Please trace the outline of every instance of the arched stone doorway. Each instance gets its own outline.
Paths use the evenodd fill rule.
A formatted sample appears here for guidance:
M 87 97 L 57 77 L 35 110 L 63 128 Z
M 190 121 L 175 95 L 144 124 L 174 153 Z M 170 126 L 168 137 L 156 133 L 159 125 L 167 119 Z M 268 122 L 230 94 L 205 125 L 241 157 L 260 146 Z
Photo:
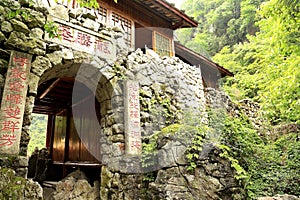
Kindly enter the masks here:
M 102 165 L 102 153 L 101 145 L 109 140 L 100 137 L 106 135 L 107 125 L 106 119 L 112 114 L 112 104 L 113 88 L 109 80 L 99 72 L 99 68 L 86 64 L 67 64 L 69 65 L 55 66 L 45 71 L 40 79 L 32 113 L 36 113 L 48 115 L 48 122 L 46 147 L 50 155 L 51 163 L 51 168 L 50 175 L 45 179 L 51 179 L 58 180 L 64 177 L 72 171 L 79 168 L 99 179 Z

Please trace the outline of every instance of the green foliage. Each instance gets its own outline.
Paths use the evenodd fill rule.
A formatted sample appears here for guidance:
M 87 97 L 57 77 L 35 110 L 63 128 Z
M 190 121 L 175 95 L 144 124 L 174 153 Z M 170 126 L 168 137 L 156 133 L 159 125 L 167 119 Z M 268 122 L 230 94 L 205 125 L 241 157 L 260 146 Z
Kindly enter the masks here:
M 22 17 L 23 19 L 28 20 L 28 18 L 32 17 L 29 10 L 25 9 L 19 9 L 15 11 L 11 11 L 7 14 L 7 18 L 9 19 L 18 18 Z M 44 26 L 44 31 L 48 33 L 50 38 L 52 38 L 59 37 L 58 30 L 58 25 L 55 23 L 51 21 L 48 21 Z M 33 5 L 33 1 L 30 1 L 29 4 L 30 6 Z
M 181 43 L 197 52 L 207 55 L 213 55 L 221 50 L 225 46 L 232 46 L 237 43 L 247 41 L 246 35 L 249 34 L 253 35 L 259 30 L 255 24 L 257 20 L 256 15 L 256 11 L 263 0 L 229 0 L 231 1 L 219 0 L 208 1 L 202 0 L 186 0 L 183 4 L 182 9 L 186 10 L 186 13 L 195 18 L 199 22 L 199 26 L 195 29 L 193 31 L 184 29 L 177 31 L 177 37 Z
M 46 140 L 47 124 L 47 115 L 33 114 L 33 118 L 32 122 L 30 126 L 30 131 L 29 133 L 31 138 L 28 147 L 28 152 L 29 156 L 34 150 L 36 146 L 37 147 L 40 149 L 45 147 Z
M 300 18 L 299 5 L 291 7 L 276 0 L 271 0 L 264 3 L 257 14 L 260 18 L 258 23 L 260 30 L 256 36 L 248 36 L 249 42 L 242 44 L 238 44 L 233 47 L 224 47 L 222 51 L 214 57 L 214 60 L 235 73 L 235 77 L 226 78 L 224 88 L 227 92 L 234 99 L 250 98 L 259 102 L 263 109 L 265 115 L 274 125 L 283 122 L 294 122 L 299 123 L 300 115 L 299 109 L 300 109 L 300 52 L 300 32 L 299 28 Z
M 216 142 L 218 133 L 216 130 L 220 127 L 217 126 L 218 122 L 206 124 L 203 120 L 204 118 L 202 110 L 190 110 L 192 111 L 187 111 L 183 113 L 183 117 L 182 118 L 181 123 L 178 127 L 177 134 L 177 138 L 181 138 L 181 139 L 187 147 L 185 154 L 186 159 L 189 165 L 187 169 L 193 171 L 197 166 L 197 161 L 205 143 L 210 142 Z M 212 118 L 216 117 L 211 114 Z M 208 120 L 211 122 L 213 120 Z
M 292 123 L 300 124 L 300 30 L 300 5 L 298 0 L 279 0 L 257 1 L 248 0 L 232 1 L 215 0 L 206 2 L 186 0 L 185 9 L 200 22 L 200 26 L 195 31 L 179 31 L 178 38 L 186 45 L 199 52 L 205 52 L 205 49 L 212 54 L 219 51 L 213 58 L 213 60 L 233 72 L 236 76 L 223 79 L 223 87 L 233 100 L 240 100 L 246 98 L 251 99 L 259 103 L 262 109 L 263 117 L 271 122 L 271 124 Z M 222 134 L 221 141 L 218 146 L 223 152 L 221 156 L 227 158 L 236 172 L 236 177 L 244 185 L 250 199 L 256 199 L 260 196 L 270 196 L 287 193 L 299 196 L 300 192 L 299 184 L 300 176 L 300 152 L 299 133 L 278 133 L 275 139 L 264 134 L 270 131 L 262 129 L 259 134 L 245 116 L 235 118 L 225 115 L 218 116 L 214 110 L 209 113 L 210 119 L 210 129 L 207 135 L 215 135 Z M 201 141 L 198 149 L 201 151 Z
M 285 193 L 292 194 L 299 196 L 300 192 L 298 185 L 300 178 L 300 168 L 299 164 L 300 156 L 300 143 L 296 140 L 299 140 L 297 133 L 291 133 L 284 135 L 278 132 L 278 136 L 275 140 L 267 139 L 262 140 L 258 133 L 252 126 L 245 116 L 239 118 L 226 117 L 224 121 L 224 127 L 221 145 L 219 147 L 225 152 L 220 155 L 231 160 L 231 166 L 235 169 L 237 173 L 235 177 L 243 183 L 247 192 L 249 199 L 256 199 L 260 196 L 272 196 Z
M 149 102 L 141 97 L 145 95 L 147 96 L 146 92 L 142 90 L 144 89 L 140 89 L 140 98 L 143 112 L 144 111 L 149 112 L 153 115 L 154 115 L 157 123 L 164 122 L 166 126 L 167 125 L 170 125 L 178 122 L 179 114 L 180 116 L 181 111 L 175 107 L 174 102 L 173 100 L 172 102 L 173 95 L 165 93 L 166 88 L 163 84 L 159 86 L 161 90 L 153 91 L 154 95 L 153 94 Z
M 300 191 L 298 184 L 300 180 L 300 172 L 299 159 L 300 145 L 297 141 L 297 136 L 294 132 L 287 135 L 283 135 L 279 138 L 274 141 L 269 141 L 264 144 L 257 146 L 257 149 L 255 153 L 256 160 L 252 162 L 247 172 L 251 175 L 251 183 L 247 187 L 249 196 L 254 198 L 260 196 L 264 196 L 278 194 L 282 194 L 286 193 L 295 195 L 299 197 Z
M 99 8 L 99 4 L 98 4 L 97 0 L 78 0 L 75 2 L 79 3 L 80 7 L 95 8 Z M 117 0 L 114 0 L 115 3 L 117 3 Z M 54 0 L 57 2 L 58 2 L 58 0 Z M 69 1 L 71 0 L 67 0 Z
M 21 9 L 19 9 L 15 11 L 10 11 L 7 15 L 8 19 L 12 19 L 14 18 L 21 17 L 26 20 L 31 16 L 29 15 L 31 15 L 29 10 Z
M 143 138 L 142 149 L 142 166 L 145 170 L 150 169 L 156 165 L 158 151 L 160 147 L 159 144 L 162 139 L 167 137 L 170 138 L 175 138 L 179 140 L 182 140 L 186 138 L 183 132 L 183 128 L 185 130 L 184 126 L 180 124 L 173 124 L 163 128 L 159 131 L 157 131 L 153 134 L 151 136 Z
M 1 168 L 0 166 L 0 175 L 2 179 L 1 180 L 2 183 L 6 183 L 0 185 L 0 199 L 8 199 L 17 200 L 21 197 L 23 196 L 25 187 L 26 181 L 25 179 L 20 177 L 16 177 L 14 171 L 10 169 L 6 168 Z
M 154 159 L 157 154 L 160 147 L 160 142 L 162 138 L 184 138 L 190 140 L 186 153 L 186 158 L 189 164 L 188 169 L 192 171 L 197 167 L 197 161 L 202 151 L 203 145 L 208 142 L 214 142 L 222 152 L 220 156 L 230 161 L 231 166 L 234 170 L 236 179 L 243 185 L 247 192 L 247 199 L 256 199 L 261 196 L 272 196 L 286 193 L 296 195 L 300 195 L 300 189 L 298 186 L 300 179 L 300 146 L 298 133 L 292 133 L 286 134 L 278 133 L 273 140 L 266 135 L 261 136 L 265 131 L 258 132 L 252 125 L 247 116 L 240 114 L 240 117 L 233 117 L 225 113 L 222 109 L 208 110 L 209 118 L 209 125 L 201 124 L 201 117 L 192 114 L 192 112 L 186 112 L 180 124 L 174 124 L 166 127 L 147 138 L 147 142 L 143 142 L 143 151 L 144 167 L 151 167 L 156 164 Z M 155 180 L 155 173 L 149 173 L 144 177 L 144 181 L 150 182 Z
M 246 185 L 249 183 L 249 177 L 250 175 L 246 172 L 252 162 L 255 162 L 254 153 L 256 149 L 256 145 L 260 145 L 263 142 L 248 120 L 247 117 L 242 115 L 240 118 L 234 118 L 227 115 L 224 119 L 224 128 L 222 132 L 222 136 L 220 148 L 223 150 L 223 154 L 221 156 L 229 159 L 232 167 L 236 170 L 236 179 L 239 180 Z
M 187 169 L 191 171 L 193 171 L 197 166 L 197 160 L 202 150 L 203 145 L 206 140 L 205 139 L 207 133 L 209 128 L 206 126 L 202 125 L 200 126 L 192 127 L 196 130 L 193 132 L 195 132 L 194 136 L 190 145 L 187 149 L 186 153 L 186 157 L 189 164 L 188 168 Z M 192 128 L 190 127 L 189 127 L 190 129 Z
M 186 157 L 190 165 L 188 170 L 193 170 L 196 166 L 196 160 L 201 152 L 203 143 L 205 138 L 208 127 L 201 121 L 203 116 L 201 116 L 201 112 L 189 111 L 184 112 L 184 113 L 180 123 L 175 123 L 167 126 L 156 132 L 150 136 L 143 139 L 142 152 L 142 166 L 146 169 L 150 169 L 157 164 L 157 155 L 159 150 L 165 143 L 165 139 L 170 139 L 174 141 L 178 141 L 182 144 L 188 147 L 186 153 Z
M 57 37 L 59 38 L 60 36 L 58 31 L 59 28 L 57 24 L 51 21 L 49 21 L 44 25 L 45 33 L 46 31 L 49 35 L 49 38 L 53 38 Z
M 142 167 L 145 169 L 153 167 L 156 163 L 155 164 L 155 159 L 157 155 L 158 152 L 157 145 L 158 147 L 157 142 L 159 132 L 158 132 L 143 140 L 142 147 Z
M 79 3 L 81 7 L 95 8 L 99 8 L 99 4 L 98 4 L 97 0 L 78 0 L 77 2 Z M 115 2 L 118 0 L 114 0 Z
M 238 160 L 232 156 L 234 154 L 232 150 L 232 149 L 227 146 L 223 144 L 219 144 L 218 147 L 224 152 L 220 154 L 220 158 L 221 157 L 225 158 L 229 160 L 231 164 L 231 167 L 235 169 L 235 179 L 240 181 L 242 184 L 246 184 L 249 179 L 249 175 L 248 174 L 242 166 L 240 165 Z

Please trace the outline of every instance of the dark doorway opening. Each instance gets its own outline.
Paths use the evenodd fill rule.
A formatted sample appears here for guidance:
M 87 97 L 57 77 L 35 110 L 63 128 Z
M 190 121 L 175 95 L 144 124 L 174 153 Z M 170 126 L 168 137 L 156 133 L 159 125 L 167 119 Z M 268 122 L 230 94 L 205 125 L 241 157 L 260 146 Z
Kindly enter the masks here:
M 48 80 L 39 85 L 37 96 L 35 100 L 35 104 L 33 109 L 33 113 L 48 115 L 48 120 L 46 142 L 46 146 L 50 161 L 45 162 L 45 169 L 41 169 L 48 171 L 34 173 L 36 174 L 44 174 L 39 178 L 35 177 L 35 178 L 55 181 L 60 180 L 70 173 L 78 169 L 86 173 L 91 181 L 99 179 L 101 166 L 100 159 L 100 136 L 95 127 L 99 126 L 100 120 L 100 106 L 93 92 L 84 84 L 80 82 L 76 82 L 74 78 L 66 77 Z M 74 99 L 73 90 L 75 82 L 77 94 Z M 96 112 L 96 119 L 91 114 L 92 112 Z

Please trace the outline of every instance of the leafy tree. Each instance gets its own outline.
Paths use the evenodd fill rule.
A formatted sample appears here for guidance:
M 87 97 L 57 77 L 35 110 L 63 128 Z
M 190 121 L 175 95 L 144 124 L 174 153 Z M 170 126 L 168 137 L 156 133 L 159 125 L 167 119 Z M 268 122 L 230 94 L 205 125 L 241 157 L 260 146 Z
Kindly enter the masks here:
M 246 35 L 249 34 L 253 35 L 258 31 L 256 24 L 255 26 L 256 18 L 256 11 L 263 0 L 232 0 L 228 1 L 220 0 L 207 1 L 201 0 L 186 0 L 183 4 L 182 8 L 185 9 L 187 14 L 194 17 L 199 22 L 199 26 L 191 31 L 184 29 L 177 31 L 177 36 L 180 42 L 197 52 L 208 55 L 213 55 L 221 50 L 225 46 L 231 46 L 237 43 L 247 41 Z
M 45 147 L 46 140 L 47 124 L 47 116 L 45 115 L 37 114 L 33 114 L 33 117 L 32 122 L 30 127 L 30 131 L 29 133 L 31 138 L 28 147 L 28 152 L 29 156 L 34 150 L 36 146 L 37 147 L 40 149 Z
M 221 146 L 225 151 L 225 157 L 236 159 L 239 167 L 235 168 L 243 172 L 241 177 L 248 195 L 248 199 L 256 199 L 263 196 L 273 196 L 277 194 L 290 194 L 298 196 L 300 195 L 300 189 L 298 184 L 300 180 L 300 169 L 299 165 L 300 157 L 300 144 L 297 140 L 297 133 L 292 133 L 284 134 L 280 132 L 277 133 L 276 137 L 272 138 L 263 139 L 259 136 L 258 131 L 254 129 L 245 116 L 242 116 L 238 118 L 227 116 L 224 120 L 224 125 Z
M 276 0 L 270 0 L 262 5 L 258 14 L 260 18 L 258 25 L 260 30 L 256 36 L 248 36 L 249 42 L 242 44 L 238 44 L 233 47 L 225 47 L 213 59 L 236 74 L 234 78 L 228 78 L 224 87 L 232 97 L 237 99 L 246 98 L 251 98 L 261 103 L 267 117 L 275 124 L 282 122 L 294 122 L 299 123 L 300 115 L 300 86 L 300 33 L 299 26 L 300 20 L 299 3 L 295 6 L 286 5 L 286 3 Z
M 200 52 L 206 50 L 213 54 L 218 51 L 212 59 L 234 73 L 235 77 L 229 77 L 223 80 L 223 89 L 235 100 L 249 98 L 260 103 L 265 118 L 269 120 L 272 125 L 286 123 L 300 124 L 300 26 L 300 5 L 299 0 L 279 0 L 257 1 L 252 0 L 230 1 L 215 1 L 205 2 L 200 0 L 196 1 L 203 9 L 197 11 L 193 6 L 192 1 L 186 0 L 185 8 L 200 22 L 200 26 L 192 31 L 181 30 L 177 37 L 185 44 Z M 300 174 L 299 158 L 300 152 L 299 133 L 287 133 L 278 132 L 274 138 L 274 131 L 269 135 L 263 134 L 273 127 L 268 127 L 259 132 L 252 127 L 246 117 L 235 118 L 228 116 L 223 120 L 224 126 L 222 130 L 223 138 L 220 146 L 224 149 L 224 156 L 236 162 L 232 163 L 241 173 L 242 180 L 246 188 L 249 199 L 256 199 L 260 196 L 269 196 L 286 193 L 300 196 L 299 188 Z M 181 35 L 187 33 L 186 37 Z

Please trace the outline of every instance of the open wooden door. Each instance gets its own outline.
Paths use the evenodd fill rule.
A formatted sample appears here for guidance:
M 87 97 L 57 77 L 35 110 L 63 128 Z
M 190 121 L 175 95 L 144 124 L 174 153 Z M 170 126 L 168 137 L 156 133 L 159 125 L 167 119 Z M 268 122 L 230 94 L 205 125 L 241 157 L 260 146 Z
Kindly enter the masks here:
M 43 83 L 39 86 L 38 95 L 35 102 L 34 113 L 48 114 L 47 145 L 53 164 L 57 166 L 59 170 L 63 169 L 63 177 L 69 173 L 71 168 L 100 168 L 100 134 L 96 127 L 99 127 L 100 106 L 93 93 L 84 84 L 76 82 L 77 86 L 79 83 L 80 90 L 80 94 L 74 103 L 72 100 L 72 93 L 74 82 L 74 78 L 61 78 L 57 79 L 53 79 Z M 97 117 L 91 114 L 96 112 Z

